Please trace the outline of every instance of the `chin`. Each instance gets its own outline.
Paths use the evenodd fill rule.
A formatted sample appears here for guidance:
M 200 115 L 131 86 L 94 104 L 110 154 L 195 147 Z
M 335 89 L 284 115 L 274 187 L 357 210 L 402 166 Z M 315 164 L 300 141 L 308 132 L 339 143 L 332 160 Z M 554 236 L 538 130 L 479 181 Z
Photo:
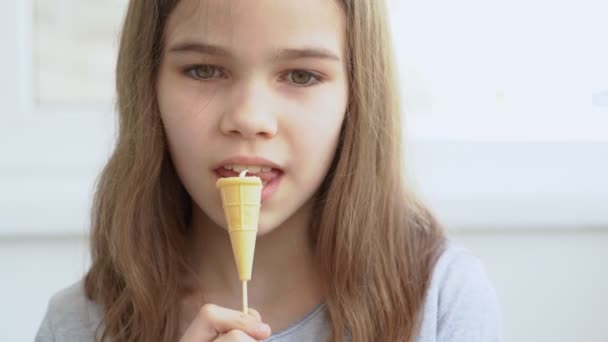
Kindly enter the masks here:
M 258 226 L 257 238 L 258 237 L 262 237 L 267 235 L 273 232 L 278 228 L 277 226 L 267 225 L 260 223 Z

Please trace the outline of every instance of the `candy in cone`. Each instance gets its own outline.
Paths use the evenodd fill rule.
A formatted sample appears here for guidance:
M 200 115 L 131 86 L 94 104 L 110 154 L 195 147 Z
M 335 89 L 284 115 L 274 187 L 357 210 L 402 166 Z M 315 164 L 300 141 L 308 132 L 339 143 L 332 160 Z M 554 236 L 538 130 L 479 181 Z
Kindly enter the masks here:
M 251 279 L 256 237 L 257 233 L 260 208 L 261 204 L 262 180 L 258 177 L 229 177 L 217 179 L 216 187 L 220 190 L 225 216 L 228 228 L 233 252 L 240 280 L 243 281 Z

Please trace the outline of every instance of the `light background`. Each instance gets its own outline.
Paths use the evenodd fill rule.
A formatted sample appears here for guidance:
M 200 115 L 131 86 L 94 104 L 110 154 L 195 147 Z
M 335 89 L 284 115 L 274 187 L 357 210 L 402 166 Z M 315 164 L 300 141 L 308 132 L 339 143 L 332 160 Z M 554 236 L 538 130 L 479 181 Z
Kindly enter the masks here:
M 607 6 L 602 0 L 564 1 L 433 1 L 389 0 L 406 115 L 405 137 L 408 173 L 418 191 L 449 230 L 451 237 L 469 248 L 482 259 L 499 295 L 503 308 L 507 341 L 608 341 L 605 319 L 608 313 L 608 79 Z M 113 92 L 113 69 L 117 36 L 124 9 L 125 0 L 3 0 L 0 4 L 0 75 L 0 100 L 3 105 L 0 120 L 0 303 L 1 340 L 32 341 L 50 295 L 80 278 L 88 266 L 87 222 L 94 180 L 110 152 L 114 135 Z

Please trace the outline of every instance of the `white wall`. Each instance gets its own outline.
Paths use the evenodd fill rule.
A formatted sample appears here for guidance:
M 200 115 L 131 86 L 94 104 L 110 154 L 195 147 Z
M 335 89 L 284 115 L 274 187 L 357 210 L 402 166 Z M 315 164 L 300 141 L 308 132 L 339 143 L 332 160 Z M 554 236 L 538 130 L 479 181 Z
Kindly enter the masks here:
M 535 230 L 514 232 L 507 230 L 451 232 L 452 239 L 471 249 L 483 262 L 500 298 L 504 316 L 506 341 L 519 342 L 551 341 L 556 342 L 608 342 L 608 329 L 605 324 L 608 313 L 608 261 L 608 230 L 588 230 L 575 228 L 571 230 Z M 0 239 L 0 269 L 3 275 L 0 285 L 0 322 L 4 322 L 0 334 L 0 339 L 4 341 L 31 341 L 42 317 L 48 298 L 55 292 L 80 278 L 84 273 L 88 264 L 87 242 L 82 236 L 62 236 L 49 238 L 40 237 Z
M 50 296 L 57 291 L 80 278 L 84 273 L 88 264 L 88 254 L 87 242 L 82 237 L 72 236 L 40 236 L 24 237 L 0 237 L 0 271 L 2 278 L 0 285 L 0 321 L 2 325 L 0 332 L 0 341 L 33 341 L 36 332 L 44 314 Z
M 506 341 L 517 342 L 549 341 L 556 342 L 608 342 L 608 329 L 606 322 L 608 313 L 608 230 L 587 230 L 582 227 L 556 231 L 548 229 L 532 230 L 465 231 L 451 234 L 455 240 L 460 242 L 475 252 L 482 260 L 495 286 L 503 308 L 504 316 Z
M 507 341 L 608 342 L 608 329 L 604 322 L 608 314 L 608 81 L 608 45 L 602 43 L 608 27 L 606 3 L 600 0 L 585 0 L 581 2 L 517 1 L 470 1 L 433 3 L 405 0 L 389 0 L 406 109 L 407 165 L 413 184 L 445 225 L 453 238 L 473 250 L 485 264 L 503 306 Z M 0 341 L 32 341 L 50 295 L 80 278 L 88 265 L 86 227 L 93 183 L 112 145 L 114 124 L 111 101 L 112 69 L 119 20 L 126 0 L 99 1 L 63 0 L 0 0 L 0 103 L 0 226 Z

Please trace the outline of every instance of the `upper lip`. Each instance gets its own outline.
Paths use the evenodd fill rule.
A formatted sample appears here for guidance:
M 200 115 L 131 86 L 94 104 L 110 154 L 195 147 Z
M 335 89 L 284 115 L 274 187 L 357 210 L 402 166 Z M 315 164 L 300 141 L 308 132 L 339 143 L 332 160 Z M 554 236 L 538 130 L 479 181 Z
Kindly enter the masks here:
M 264 167 L 269 167 L 275 169 L 281 169 L 279 165 L 271 161 L 261 157 L 251 156 L 235 156 L 226 159 L 217 164 L 213 168 L 214 171 L 225 166 L 230 165 L 243 165 L 252 166 L 252 165 Z

